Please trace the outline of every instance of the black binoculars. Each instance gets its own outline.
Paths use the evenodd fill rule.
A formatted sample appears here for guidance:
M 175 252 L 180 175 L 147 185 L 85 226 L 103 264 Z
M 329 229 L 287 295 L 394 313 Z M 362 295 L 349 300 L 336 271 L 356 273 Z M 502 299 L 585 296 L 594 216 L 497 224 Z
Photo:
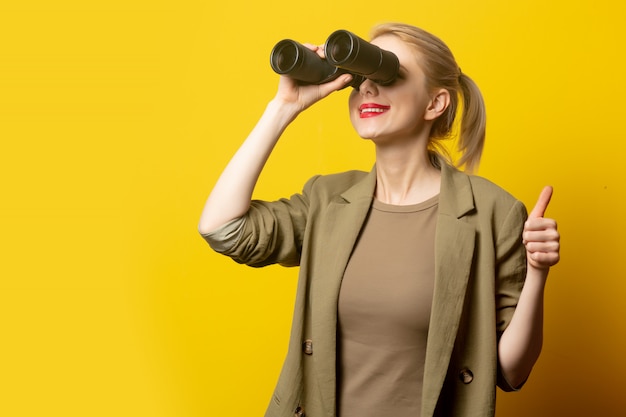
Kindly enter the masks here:
M 357 89 L 366 78 L 382 85 L 390 84 L 396 79 L 399 67 L 399 62 L 397 56 L 391 52 L 382 49 L 345 30 L 339 30 L 331 33 L 324 46 L 326 59 L 322 59 L 317 54 L 298 42 L 289 39 L 285 39 L 277 43 L 271 52 L 270 61 L 272 69 L 277 73 L 294 79 L 303 84 L 322 84 L 333 80 L 343 74 L 348 73 L 353 74 L 353 80 L 349 85 Z

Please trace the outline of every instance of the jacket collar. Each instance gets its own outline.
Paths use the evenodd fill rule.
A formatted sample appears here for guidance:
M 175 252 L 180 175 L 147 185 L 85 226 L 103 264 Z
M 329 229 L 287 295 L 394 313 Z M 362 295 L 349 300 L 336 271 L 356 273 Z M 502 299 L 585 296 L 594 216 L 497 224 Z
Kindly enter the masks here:
M 347 190 L 341 194 L 341 198 L 343 198 L 346 203 L 351 203 L 366 199 L 370 201 L 373 199 L 376 185 L 376 167 L 374 166 L 370 172 L 362 179 Z
M 468 176 L 450 165 L 444 164 L 441 170 L 441 186 L 439 206 L 440 213 L 446 215 L 460 218 L 474 209 L 474 204 L 473 195 L 470 182 Z M 346 203 L 350 203 L 365 199 L 372 200 L 376 185 L 376 166 L 362 179 L 340 195 Z
M 473 193 L 469 176 L 453 167 L 445 164 L 442 168 L 441 186 L 439 206 L 440 214 L 453 217 L 459 219 L 475 209 Z

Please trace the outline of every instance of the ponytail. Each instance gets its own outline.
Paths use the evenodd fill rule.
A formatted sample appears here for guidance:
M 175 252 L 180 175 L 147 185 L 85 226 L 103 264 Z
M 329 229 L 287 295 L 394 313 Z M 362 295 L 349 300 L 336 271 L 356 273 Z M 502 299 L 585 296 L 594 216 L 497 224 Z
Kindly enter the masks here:
M 463 102 L 460 131 L 457 148 L 461 156 L 456 165 L 460 167 L 464 166 L 466 171 L 472 172 L 478 167 L 484 146 L 486 129 L 486 114 L 484 101 L 481 93 L 478 87 L 473 80 L 461 72 L 459 76 L 459 81 Z

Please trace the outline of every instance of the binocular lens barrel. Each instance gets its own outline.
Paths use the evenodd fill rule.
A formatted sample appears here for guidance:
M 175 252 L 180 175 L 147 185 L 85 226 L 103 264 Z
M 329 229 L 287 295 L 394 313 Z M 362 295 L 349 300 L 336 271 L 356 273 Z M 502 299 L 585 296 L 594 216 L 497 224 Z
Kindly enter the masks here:
M 325 46 L 326 59 L 333 65 L 344 69 L 352 73 L 361 75 L 378 83 L 383 84 L 389 84 L 396 79 L 399 68 L 399 62 L 397 56 L 391 52 L 383 50 L 348 31 L 344 30 L 338 30 L 331 34 L 327 40 Z
M 286 75 L 301 82 L 311 84 L 319 84 L 329 81 L 346 72 L 332 65 L 326 60 L 321 59 L 317 54 L 296 41 L 285 39 L 276 44 L 271 53 L 270 62 L 272 68 L 277 74 Z
M 293 70 L 298 63 L 299 53 L 297 43 L 287 40 L 283 40 L 277 44 L 271 56 L 271 64 L 273 69 L 280 74 L 286 74 Z

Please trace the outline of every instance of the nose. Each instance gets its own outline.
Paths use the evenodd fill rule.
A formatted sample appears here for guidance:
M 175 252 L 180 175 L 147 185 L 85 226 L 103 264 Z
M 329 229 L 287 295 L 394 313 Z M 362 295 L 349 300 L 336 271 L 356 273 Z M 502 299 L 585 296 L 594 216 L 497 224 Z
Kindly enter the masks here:
M 372 95 L 376 95 L 378 92 L 378 88 L 377 84 L 369 79 L 365 79 L 361 84 L 359 87 L 359 93 L 363 96 Z

